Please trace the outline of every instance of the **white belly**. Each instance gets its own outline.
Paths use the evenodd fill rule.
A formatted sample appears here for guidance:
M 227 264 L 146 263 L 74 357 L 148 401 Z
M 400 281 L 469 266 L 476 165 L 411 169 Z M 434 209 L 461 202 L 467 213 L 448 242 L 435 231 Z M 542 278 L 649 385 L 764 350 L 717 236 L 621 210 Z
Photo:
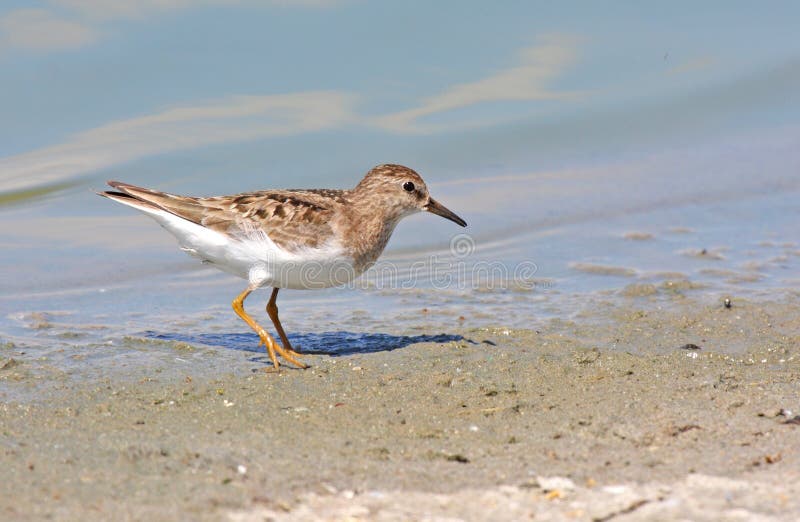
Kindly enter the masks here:
M 222 270 L 248 280 L 252 287 L 266 286 L 295 289 L 317 289 L 345 285 L 360 275 L 354 268 L 353 259 L 334 238 L 318 248 L 307 248 L 292 253 L 280 248 L 263 232 L 255 232 L 245 239 L 233 238 L 161 210 L 152 210 L 149 214 L 178 239 L 182 250 L 211 264 Z

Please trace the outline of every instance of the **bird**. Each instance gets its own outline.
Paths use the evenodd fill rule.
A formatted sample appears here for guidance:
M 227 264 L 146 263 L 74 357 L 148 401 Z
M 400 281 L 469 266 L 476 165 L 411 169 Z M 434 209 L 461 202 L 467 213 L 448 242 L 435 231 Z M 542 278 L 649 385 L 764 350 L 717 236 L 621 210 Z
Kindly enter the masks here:
M 148 215 L 176 238 L 181 250 L 221 270 L 247 280 L 246 288 L 232 300 L 233 311 L 259 336 L 276 371 L 280 366 L 277 356 L 300 368 L 308 368 L 299 358 L 302 354 L 293 348 L 279 319 L 277 297 L 280 289 L 315 289 L 347 284 L 362 274 L 378 260 L 400 219 L 419 212 L 430 212 L 466 228 L 467 222 L 431 197 L 423 178 L 411 168 L 395 164 L 383 164 L 370 169 L 353 189 L 295 189 L 265 190 L 225 196 L 199 197 L 176 195 L 117 181 L 107 181 L 112 189 L 97 194 L 131 207 Z M 244 301 L 252 292 L 261 287 L 272 287 L 272 293 L 265 309 L 281 340 L 281 344 L 244 309 Z

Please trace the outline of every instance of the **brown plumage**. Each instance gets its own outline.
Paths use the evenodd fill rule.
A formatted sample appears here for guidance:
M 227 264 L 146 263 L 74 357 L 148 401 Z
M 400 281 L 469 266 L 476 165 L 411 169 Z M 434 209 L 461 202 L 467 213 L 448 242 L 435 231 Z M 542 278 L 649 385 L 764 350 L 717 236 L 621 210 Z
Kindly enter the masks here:
M 277 367 L 276 351 L 292 362 L 301 366 L 280 324 L 275 303 L 278 288 L 313 288 L 297 281 L 298 273 L 291 273 L 282 279 L 281 270 L 302 268 L 304 263 L 331 263 L 333 268 L 350 267 L 352 277 L 356 277 L 374 263 L 383 251 L 396 225 L 402 218 L 419 211 L 429 211 L 466 226 L 462 219 L 431 198 L 423 179 L 412 169 L 399 165 L 379 165 L 369 171 L 355 188 L 348 190 L 308 189 L 270 190 L 215 197 L 192 197 L 175 195 L 116 181 L 108 181 L 115 190 L 99 194 L 148 213 L 178 238 L 184 250 L 216 265 L 222 269 L 249 279 L 250 285 L 234 302 L 234 309 L 261 337 Z M 275 287 L 268 311 L 283 341 L 283 348 L 243 311 L 243 300 L 253 289 L 266 285 Z M 326 278 L 323 271 L 318 282 L 323 286 L 345 282 Z
M 330 224 L 333 213 L 343 204 L 335 199 L 312 190 L 274 190 L 204 198 L 174 195 L 115 181 L 107 183 L 126 195 L 195 223 L 216 231 L 236 237 L 249 235 L 255 230 L 261 230 L 280 247 L 293 252 L 300 247 L 315 247 L 334 232 Z M 113 192 L 103 193 L 110 196 Z

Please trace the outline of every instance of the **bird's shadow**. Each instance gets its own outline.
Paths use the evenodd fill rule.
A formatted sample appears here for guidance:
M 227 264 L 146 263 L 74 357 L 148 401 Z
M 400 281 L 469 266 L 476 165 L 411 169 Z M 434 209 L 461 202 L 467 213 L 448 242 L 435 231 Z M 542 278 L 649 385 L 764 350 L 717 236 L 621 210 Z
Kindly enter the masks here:
M 333 356 L 341 356 L 360 353 L 370 353 L 400 349 L 413 344 L 430 342 L 439 343 L 465 341 L 471 343 L 476 343 L 459 335 L 448 334 L 400 336 L 382 333 L 362 333 L 339 331 L 333 332 L 292 334 L 288 336 L 293 348 L 304 354 L 323 354 Z M 143 333 L 147 338 L 223 347 L 230 349 L 250 352 L 265 353 L 265 347 L 259 346 L 260 338 L 254 333 L 201 333 L 197 334 L 175 333 L 161 333 L 150 331 Z

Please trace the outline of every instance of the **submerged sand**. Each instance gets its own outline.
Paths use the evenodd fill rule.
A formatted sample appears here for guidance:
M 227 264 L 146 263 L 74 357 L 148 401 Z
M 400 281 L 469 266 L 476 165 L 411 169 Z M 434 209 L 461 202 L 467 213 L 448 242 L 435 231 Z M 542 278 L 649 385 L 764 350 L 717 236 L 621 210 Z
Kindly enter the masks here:
M 341 356 L 307 355 L 311 369 L 265 372 L 265 365 L 244 356 L 236 368 L 221 365 L 215 379 L 192 374 L 189 364 L 183 374 L 156 371 L 143 377 L 76 380 L 54 373 L 47 399 L 3 403 L 0 409 L 0 518 L 80 520 L 404 520 L 438 516 L 469 520 L 564 520 L 796 520 L 800 515 L 800 311 L 797 303 L 733 301 L 731 307 L 684 298 L 664 307 L 635 295 L 600 301 L 575 322 L 552 320 L 536 330 L 452 328 L 463 340 L 411 345 L 396 350 Z M 31 373 L 7 345 L 0 354 L 0 379 L 7 385 L 28 386 Z M 184 354 L 191 346 L 174 346 Z

